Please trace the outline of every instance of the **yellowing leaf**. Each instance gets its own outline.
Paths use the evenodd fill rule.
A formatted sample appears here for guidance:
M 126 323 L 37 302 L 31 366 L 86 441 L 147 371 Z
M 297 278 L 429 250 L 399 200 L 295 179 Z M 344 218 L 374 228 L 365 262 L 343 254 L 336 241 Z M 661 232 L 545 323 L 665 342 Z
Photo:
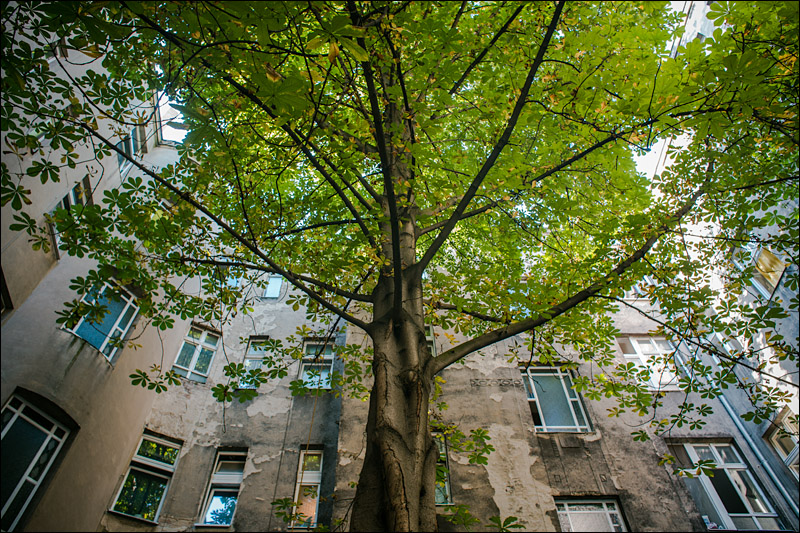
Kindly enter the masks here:
M 329 61 L 332 62 L 335 60 L 339 53 L 339 49 L 338 45 L 334 42 L 331 42 L 330 44 L 328 56 Z

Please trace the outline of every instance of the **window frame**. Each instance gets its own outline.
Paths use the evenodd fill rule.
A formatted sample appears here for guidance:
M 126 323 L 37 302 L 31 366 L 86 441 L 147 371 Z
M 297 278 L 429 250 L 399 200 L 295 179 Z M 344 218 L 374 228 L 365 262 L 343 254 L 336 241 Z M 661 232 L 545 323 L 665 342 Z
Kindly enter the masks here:
M 332 379 L 333 365 L 335 357 L 334 350 L 334 345 L 330 343 L 325 344 L 323 340 L 306 340 L 303 347 L 304 356 L 301 362 L 299 377 L 303 382 L 305 387 L 311 389 L 317 389 L 330 390 L 332 387 Z M 327 378 L 322 371 L 318 378 L 306 378 L 307 371 L 312 368 L 318 368 L 323 370 L 327 370 Z M 323 348 L 318 357 L 308 357 L 310 348 L 314 347 L 315 349 L 322 346 Z M 331 353 L 326 353 L 329 349 Z M 312 379 L 317 381 L 315 383 Z
M 98 298 L 105 294 L 106 290 L 110 288 L 111 290 L 116 292 L 125 305 L 115 319 L 109 331 L 100 347 L 94 346 L 90 341 L 79 334 L 78 331 L 86 320 L 86 316 L 81 316 L 79 320 L 73 328 L 63 328 L 80 338 L 98 350 L 112 365 L 120 347 L 113 346 L 110 352 L 106 353 L 111 339 L 124 339 L 135 321 L 140 309 L 136 303 L 136 297 L 129 291 L 123 288 L 117 284 L 104 281 L 102 286 L 92 302 L 87 299 L 88 293 L 82 296 L 81 301 L 92 305 L 96 303 Z M 135 310 L 124 329 L 120 328 L 120 321 L 131 307 Z M 115 337 L 112 335 L 118 330 L 119 334 Z
M 562 524 L 562 530 L 565 530 L 561 519 L 566 519 L 569 526 L 569 531 L 586 531 L 584 530 L 576 530 L 573 525 L 569 515 L 585 513 L 586 514 L 593 514 L 602 513 L 606 518 L 611 532 L 618 531 L 624 532 L 628 531 L 625 519 L 618 502 L 612 499 L 600 498 L 587 498 L 574 500 L 570 499 L 554 498 L 559 523 Z M 587 504 L 595 505 L 600 504 L 603 506 L 602 510 L 591 511 L 577 510 L 569 510 L 570 506 L 588 505 Z M 612 513 L 617 515 L 619 524 L 614 524 L 611 518 Z M 558 509 L 561 505 L 564 509 Z M 613 509 L 608 508 L 613 505 Z M 615 529 L 616 525 L 620 529 Z
M 520 369 L 527 394 L 527 399 L 533 416 L 535 407 L 540 423 L 537 424 L 536 417 L 533 417 L 535 431 L 545 433 L 587 433 L 593 431 L 589 417 L 580 394 L 571 387 L 572 375 L 570 371 L 558 366 L 536 366 Z M 570 426 L 548 425 L 541 407 L 541 401 L 538 396 L 532 374 L 548 374 L 554 377 L 558 378 L 564 398 L 570 410 L 573 422 Z M 586 424 L 581 424 L 577 414 L 581 414 Z
M 265 288 L 262 294 L 262 298 L 267 299 L 276 300 L 280 298 L 283 286 L 283 277 L 275 274 L 271 274 L 268 279 L 268 284 Z
M 254 335 L 249 337 L 248 342 L 243 361 L 245 372 L 255 369 L 260 369 L 264 366 L 263 361 L 264 355 L 259 355 L 254 351 L 252 349 L 255 344 L 264 345 L 266 346 L 267 342 L 270 338 L 268 335 Z M 242 389 L 257 389 L 256 385 L 251 383 L 244 378 L 239 381 L 237 388 Z M 257 362 L 257 367 L 252 363 Z M 252 366 L 256 368 L 251 368 Z
M 450 506 L 454 505 L 451 488 L 449 459 L 446 434 L 440 431 L 432 431 L 431 433 L 437 444 L 439 451 L 439 455 L 437 459 L 437 472 L 440 465 L 444 467 L 445 474 L 444 479 L 442 492 L 446 501 L 442 502 L 437 501 L 440 493 L 438 479 L 436 483 L 435 496 L 435 506 L 440 507 Z
M 650 377 L 647 383 L 647 388 L 652 391 L 679 391 L 679 370 L 675 360 L 675 355 L 676 349 L 669 340 L 664 337 L 657 337 L 645 335 L 629 335 L 617 337 L 615 340 L 619 351 L 626 363 L 633 362 L 638 367 L 650 370 Z M 673 353 L 672 362 L 675 365 L 674 372 L 666 369 L 666 366 L 660 371 L 650 362 L 654 356 L 662 356 L 669 353 Z M 657 352 L 652 354 L 644 353 L 639 343 L 639 341 L 646 339 L 656 348 Z M 634 353 L 625 353 L 620 340 L 626 339 L 634 350 Z M 660 348 L 658 342 L 664 342 L 670 345 L 671 350 L 667 351 Z M 665 374 L 672 377 L 668 380 L 663 379 Z
M 157 436 L 146 431 L 139 440 L 135 451 L 110 508 L 110 512 L 148 523 L 157 524 L 162 510 L 166 495 L 169 490 L 174 473 L 179 462 L 183 445 Z M 166 481 L 153 520 L 140 516 L 134 515 L 115 509 L 132 470 L 167 480 Z M 177 450 L 175 461 L 171 464 L 138 454 L 145 440 L 172 448 Z
M 206 491 L 198 521 L 194 526 L 201 527 L 230 527 L 233 523 L 243 480 L 248 453 L 247 451 L 234 451 L 218 450 L 216 456 L 207 490 Z M 230 522 L 224 524 L 207 522 L 206 520 L 215 493 L 219 491 L 232 492 L 235 490 L 237 494 L 233 512 L 231 515 Z M 240 474 L 228 473 L 218 473 L 217 470 L 220 464 L 232 457 L 241 457 L 241 461 L 235 461 L 241 463 L 242 469 Z
M 133 130 L 131 130 L 118 142 L 114 145 L 119 149 L 127 156 L 133 160 L 137 154 L 134 144 L 133 135 Z M 131 169 L 133 165 L 131 161 L 127 159 L 121 154 L 117 153 L 120 175 L 125 175 Z
M 14 488 L 6 502 L 2 503 L 2 519 L 6 520 L 6 514 L 25 483 L 32 483 L 33 487 L 12 520 L 8 528 L 3 531 L 13 531 L 20 521 L 40 488 L 44 483 L 50 470 L 63 448 L 71 432 L 67 427 L 28 401 L 16 394 L 12 394 L 2 410 L 3 419 L 11 411 L 11 416 L 3 424 L 0 440 L 4 440 L 16 422 L 21 419 L 46 435 L 45 439 L 39 447 Z M 30 477 L 31 471 L 37 464 L 51 441 L 56 441 L 56 445 L 37 479 Z M 38 421 L 25 412 L 28 408 L 36 414 L 52 424 L 50 428 L 46 428 Z
M 694 477 L 700 484 L 719 517 L 723 520 L 722 528 L 732 530 L 739 530 L 732 518 L 737 517 L 752 519 L 759 529 L 773 529 L 769 527 L 762 527 L 758 519 L 771 519 L 779 521 L 779 517 L 759 482 L 743 459 L 741 453 L 732 443 L 682 443 L 691 462 L 695 464 L 701 459 L 696 449 L 700 447 L 707 447 L 711 450 L 717 470 L 716 475 L 724 473 L 729 483 L 744 506 L 749 509 L 749 513 L 729 513 L 724 503 L 708 475 L 701 475 Z M 747 496 L 742 494 L 739 486 L 729 473 L 729 471 L 735 471 L 744 474 L 750 481 L 763 505 L 767 508 L 769 512 L 760 512 L 754 511 Z M 733 451 L 739 461 L 735 462 L 726 462 L 722 454 L 717 449 L 722 447 L 726 447 Z
M 323 464 L 323 450 L 313 449 L 308 449 L 304 450 L 300 450 L 300 454 L 296 481 L 293 500 L 296 504 L 300 504 L 301 488 L 307 486 L 316 486 L 315 508 L 313 517 L 309 517 L 310 521 L 299 523 L 293 520 L 290 526 L 292 528 L 312 529 L 317 526 L 319 514 L 320 492 L 322 482 Z M 319 467 L 318 471 L 308 471 L 303 469 L 305 458 L 310 455 L 319 455 Z M 294 505 L 292 513 L 293 515 L 298 512 L 299 505 Z
M 211 369 L 218 349 L 222 341 L 222 334 L 216 331 L 198 324 L 193 323 L 185 336 L 173 362 L 172 369 L 177 374 L 186 379 L 200 383 L 206 383 L 210 375 Z M 212 354 L 208 364 L 208 368 L 205 374 L 196 370 L 196 365 L 203 348 L 207 348 L 212 349 Z M 186 344 L 195 345 L 188 366 L 179 365 L 178 361 Z M 205 341 L 209 335 L 214 335 L 217 339 L 216 345 L 208 344 Z M 201 333 L 200 337 L 196 339 L 190 336 L 193 329 Z
M 775 425 L 766 432 L 765 437 L 773 450 L 796 479 L 800 479 L 800 440 L 797 433 L 798 429 L 796 425 L 794 427 L 790 417 L 795 416 L 788 407 L 781 412 L 773 423 Z M 785 452 L 783 447 L 779 442 L 781 438 L 789 438 L 794 445 L 790 452 Z

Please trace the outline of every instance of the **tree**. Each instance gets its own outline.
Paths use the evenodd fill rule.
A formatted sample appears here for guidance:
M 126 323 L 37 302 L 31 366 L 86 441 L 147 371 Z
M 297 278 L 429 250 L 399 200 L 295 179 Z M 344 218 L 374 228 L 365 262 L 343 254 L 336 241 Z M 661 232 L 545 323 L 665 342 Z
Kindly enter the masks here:
M 329 325 L 334 319 L 364 330 L 372 341 L 371 359 L 349 351 L 340 385 L 358 391 L 370 386 L 367 451 L 353 507 L 352 530 L 435 530 L 434 492 L 438 448 L 430 434 L 428 409 L 437 372 L 504 338 L 536 335 L 537 360 L 553 361 L 556 344 L 576 347 L 579 360 L 593 360 L 607 370 L 608 380 L 576 380 L 586 395 L 618 396 L 621 408 L 645 414 L 659 407 L 658 397 L 644 389 L 642 372 L 613 366 L 611 316 L 623 292 L 649 274 L 660 282 L 647 288 L 663 333 L 693 348 L 692 378 L 681 379 L 681 388 L 713 397 L 736 379 L 702 365 L 701 353 L 716 350 L 706 339 L 714 332 L 749 336 L 789 316 L 780 305 L 748 309 L 738 299 L 754 267 L 729 268 L 748 241 L 768 245 L 789 266 L 787 286 L 797 289 L 797 7 L 794 3 L 748 4 L 715 3 L 712 10 L 722 26 L 705 41 L 691 41 L 672 59 L 665 48 L 680 22 L 662 3 L 348 2 L 272 3 L 174 3 L 130 2 L 7 4 L 3 7 L 3 146 L 17 157 L 2 164 L 2 202 L 17 210 L 15 228 L 27 232 L 35 247 L 48 248 L 49 235 L 25 209 L 29 180 L 56 181 L 63 166 L 97 177 L 108 157 L 129 161 L 138 171 L 99 202 L 53 213 L 64 251 L 97 260 L 99 267 L 73 283 L 81 296 L 109 274 L 142 288 L 141 312 L 158 328 L 169 329 L 176 316 L 218 320 L 249 309 L 246 290 L 227 287 L 225 277 L 233 274 L 263 288 L 268 274 L 282 275 L 301 294 L 290 302 Z M 153 122 L 153 94 L 175 100 L 187 131 L 177 164 L 152 170 L 129 156 L 120 142 L 133 125 Z M 648 151 L 658 139 L 686 134 L 688 141 L 670 148 L 674 166 L 653 178 L 634 171 L 633 155 Z M 59 41 L 87 57 L 82 71 L 57 76 L 45 57 Z M 470 339 L 433 358 L 425 342 L 426 323 L 447 328 Z M 788 395 L 776 386 L 754 389 L 754 416 L 767 417 Z M 707 408 L 687 401 L 679 415 L 654 427 L 701 422 Z M 797 341 L 775 335 L 770 358 L 797 361 Z M 273 366 L 246 377 L 255 381 L 283 376 L 278 342 L 264 361 Z M 68 323 L 98 308 L 76 300 L 67 304 L 60 320 Z M 137 381 L 159 390 L 175 376 L 140 372 Z M 252 393 L 221 385 L 214 392 L 223 401 Z M 189 295 L 181 289 L 186 279 L 201 279 L 204 296 Z M 722 289 L 710 287 L 711 271 L 725 273 Z M 726 361 L 744 365 L 754 353 L 742 353 Z M 245 379 L 243 368 L 227 367 L 231 379 Z M 788 310 L 797 315 L 796 291 Z

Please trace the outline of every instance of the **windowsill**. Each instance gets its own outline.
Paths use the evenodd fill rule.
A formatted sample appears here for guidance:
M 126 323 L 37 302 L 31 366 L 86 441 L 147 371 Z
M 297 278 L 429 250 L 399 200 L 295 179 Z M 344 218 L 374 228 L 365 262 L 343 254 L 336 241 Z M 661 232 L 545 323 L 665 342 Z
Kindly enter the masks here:
M 550 430 L 535 428 L 535 433 L 548 434 L 560 434 L 567 433 L 565 434 L 586 435 L 590 434 L 595 432 L 591 430 L 564 429 Z
M 211 524 L 199 523 L 195 523 L 193 528 L 200 528 L 223 529 L 227 529 L 232 527 L 232 524 Z
M 108 512 L 116 516 L 118 516 L 133 520 L 142 523 L 150 525 L 158 525 L 158 522 L 149 520 L 139 517 L 130 515 L 117 511 L 113 509 L 109 509 Z

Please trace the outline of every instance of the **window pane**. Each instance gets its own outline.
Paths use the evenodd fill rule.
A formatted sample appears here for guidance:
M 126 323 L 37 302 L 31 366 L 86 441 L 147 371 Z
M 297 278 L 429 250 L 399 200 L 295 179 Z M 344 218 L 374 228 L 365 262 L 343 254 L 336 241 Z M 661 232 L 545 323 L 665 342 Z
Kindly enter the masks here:
M 100 322 L 92 323 L 87 320 L 83 320 L 79 327 L 76 329 L 75 333 L 89 342 L 94 347 L 100 349 L 105 341 L 109 336 L 111 329 L 122 312 L 126 303 L 116 296 L 113 291 L 107 288 L 102 295 L 98 298 L 96 303 L 105 307 L 108 312 L 104 315 Z
M 148 458 L 170 465 L 174 465 L 178 457 L 179 451 L 178 447 L 173 447 L 146 439 L 144 439 L 141 444 L 137 453 L 137 455 Z
M 155 520 L 167 483 L 166 479 L 143 471 L 131 469 L 113 509 L 118 512 L 152 521 Z
M 191 362 L 192 357 L 196 348 L 196 346 L 186 341 L 184 341 L 183 345 L 180 352 L 175 364 L 184 367 L 188 368 Z
M 792 452 L 796 445 L 794 441 L 791 436 L 785 434 L 777 433 L 773 436 L 772 441 L 779 452 L 782 458 L 786 458 Z
M 742 462 L 735 450 L 731 446 L 725 445 L 715 446 L 715 447 L 720 456 L 722 460 L 725 464 L 737 464 Z
M 318 497 L 318 485 L 301 485 L 299 490 L 298 499 L 297 498 L 298 504 L 296 512 L 303 516 L 299 521 L 302 525 L 310 527 L 316 523 L 316 513 Z
M 224 490 L 213 490 L 208 509 L 204 518 L 204 523 L 209 524 L 217 524 L 221 525 L 230 524 L 234 513 L 238 498 L 238 491 Z
M 28 482 L 24 482 L 19 491 L 7 510 L 5 514 L 2 515 L 2 527 L 3 531 L 9 531 L 17 517 L 22 513 L 25 507 L 28 496 L 35 490 L 35 484 Z M 5 507 L 5 498 L 2 503 Z
M 714 461 L 716 464 L 717 460 L 713 454 L 708 446 L 694 446 L 694 449 L 698 456 L 700 460 L 707 460 Z
M 305 453 L 303 461 L 303 471 L 309 472 L 310 470 L 315 472 L 320 471 L 321 465 L 321 454 L 313 454 Z
M 753 481 L 749 473 L 743 470 L 728 470 L 728 472 L 741 493 L 749 503 L 754 512 L 759 512 L 766 513 L 770 511 L 760 497 Z
M 200 340 L 201 336 L 202 338 L 202 333 L 199 329 L 195 328 L 191 328 L 188 336 L 193 339 Z
M 2 470 L 1 483 L 2 501 L 3 507 L 20 482 L 29 466 L 44 443 L 47 437 L 46 433 L 23 418 L 18 417 L 2 439 L 1 453 Z
M 214 352 L 204 347 L 199 354 L 194 370 L 202 374 L 207 374 Z
M 264 293 L 264 297 L 269 298 L 279 298 L 280 294 L 282 282 L 282 278 L 273 276 L 269 280 L 268 285 Z
M 306 358 L 328 357 L 332 357 L 333 353 L 332 345 L 327 345 L 323 348 L 321 344 L 307 344 L 305 347 Z
M 628 338 L 619 338 L 618 343 L 623 354 L 634 354 L 636 353 L 631 343 Z
M 118 328 L 124 331 L 128 328 L 136 311 L 137 310 L 135 306 L 131 305 L 126 310 L 124 315 L 118 324 Z
M 534 383 L 545 426 L 550 426 L 575 427 L 575 422 L 573 416 L 563 389 L 561 380 L 558 377 L 540 374 L 536 374 L 531 377 Z
M 28 475 L 34 480 L 38 482 L 40 479 L 42 474 L 45 472 L 54 453 L 59 444 L 57 440 L 50 438 L 47 442 L 42 453 Z
M 785 268 L 785 264 L 767 249 L 762 249 L 756 262 L 756 266 L 757 274 L 763 275 L 763 280 L 759 280 L 771 291 L 776 287 Z
M 207 333 L 205 341 L 208 344 L 212 346 L 216 346 L 218 342 L 219 338 L 217 335 L 211 333 Z
M 726 509 L 730 513 L 748 513 L 749 511 L 734 487 L 724 469 L 713 469 L 714 476 L 709 478 L 713 486 L 723 503 Z

